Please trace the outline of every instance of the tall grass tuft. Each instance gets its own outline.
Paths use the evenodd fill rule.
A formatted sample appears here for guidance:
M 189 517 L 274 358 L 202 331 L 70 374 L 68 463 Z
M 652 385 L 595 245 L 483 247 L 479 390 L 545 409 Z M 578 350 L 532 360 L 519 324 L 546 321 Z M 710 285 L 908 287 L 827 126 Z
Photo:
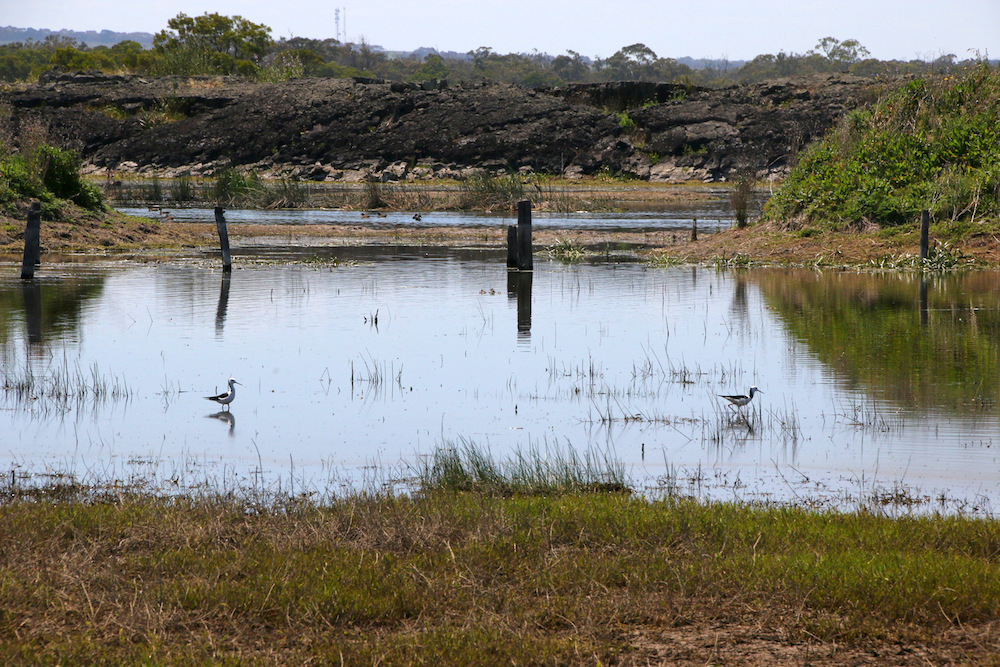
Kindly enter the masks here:
M 755 181 L 752 171 L 748 169 L 740 169 L 737 174 L 732 190 L 730 192 L 730 204 L 733 210 L 738 228 L 745 228 L 749 221 L 750 209 L 753 198 Z
M 513 174 L 497 176 L 486 173 L 477 173 L 464 180 L 460 186 L 461 192 L 458 207 L 465 210 L 478 209 L 515 209 L 518 201 L 525 199 L 525 185 L 521 177 Z
M 365 183 L 364 192 L 364 208 L 373 209 L 384 208 L 387 204 L 382 195 L 381 183 L 373 178 L 369 178 Z
M 559 495 L 596 492 L 631 493 L 623 463 L 612 458 L 609 452 L 586 451 L 581 457 L 571 446 L 546 448 L 544 452 L 535 447 L 514 452 L 510 457 L 498 462 L 487 449 L 463 439 L 459 444 L 438 447 L 416 471 L 418 489 L 425 493 L 439 490 L 472 491 L 500 496 L 523 495 Z
M 308 191 L 299 181 L 292 179 L 283 179 L 274 184 L 267 184 L 257 172 L 239 170 L 228 166 L 217 173 L 213 193 L 215 203 L 220 206 L 231 206 L 245 208 L 267 209 L 300 207 L 308 202 Z

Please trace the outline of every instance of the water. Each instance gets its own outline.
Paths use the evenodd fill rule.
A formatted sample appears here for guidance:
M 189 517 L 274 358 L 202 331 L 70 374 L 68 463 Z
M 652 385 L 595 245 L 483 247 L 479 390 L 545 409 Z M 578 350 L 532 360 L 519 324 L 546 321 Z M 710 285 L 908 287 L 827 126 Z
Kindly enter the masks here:
M 658 204 L 656 211 L 632 211 L 617 213 L 591 213 L 587 212 L 557 213 L 534 211 L 531 216 L 534 223 L 555 230 L 625 231 L 647 230 L 654 231 L 690 231 L 693 221 L 697 219 L 699 232 L 708 233 L 732 227 L 735 219 L 732 212 L 724 209 L 717 197 L 700 201 L 687 200 L 671 204 Z M 413 219 L 413 212 L 388 211 L 382 214 L 361 211 L 302 209 L 282 210 L 226 209 L 227 224 L 257 224 L 290 225 L 319 224 L 349 224 L 376 228 L 471 227 L 494 225 L 501 229 L 517 222 L 516 213 L 493 213 L 446 211 L 423 212 L 419 221 Z M 214 210 L 210 208 L 168 208 L 172 219 L 177 222 L 214 223 Z M 147 208 L 121 207 L 120 211 L 132 215 L 158 218 L 164 214 L 161 210 L 151 211 Z
M 332 262 L 289 265 L 239 263 L 230 278 L 198 258 L 161 263 L 95 262 L 42 266 L 34 283 L 21 283 L 12 265 L 0 281 L 0 334 L 7 391 L 0 392 L 1 456 L 16 476 L 47 470 L 126 480 L 154 468 L 180 485 L 209 477 L 282 480 L 307 486 L 343 473 L 415 463 L 439 446 L 471 441 L 501 456 L 516 449 L 612 452 L 641 488 L 673 487 L 704 497 L 847 505 L 860 494 L 905 490 L 925 508 L 989 512 L 1000 495 L 1000 412 L 1000 313 L 995 304 L 1000 274 L 985 271 L 921 282 L 917 277 L 769 269 L 723 271 L 701 267 L 655 268 L 636 263 L 561 263 L 536 257 L 534 274 L 508 274 L 502 252 L 443 249 L 409 250 L 352 248 Z M 764 390 L 740 417 L 717 395 L 744 392 L 752 383 Z M 242 383 L 228 415 L 203 397 L 223 391 L 230 374 Z

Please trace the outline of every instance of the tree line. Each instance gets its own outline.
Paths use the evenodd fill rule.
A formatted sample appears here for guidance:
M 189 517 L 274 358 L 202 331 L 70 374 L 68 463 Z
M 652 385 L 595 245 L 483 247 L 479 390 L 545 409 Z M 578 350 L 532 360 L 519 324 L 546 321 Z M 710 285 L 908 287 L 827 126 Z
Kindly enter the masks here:
M 695 69 L 672 58 L 661 57 L 641 42 L 623 47 L 608 58 L 589 59 L 572 50 L 557 56 L 541 53 L 498 53 L 488 46 L 455 57 L 431 51 L 400 56 L 375 48 L 366 42 L 344 43 L 334 39 L 272 38 L 270 28 L 238 16 L 227 16 L 211 13 L 193 17 L 180 13 L 155 35 L 151 49 L 129 39 L 110 46 L 89 46 L 69 37 L 50 35 L 43 39 L 0 45 L 0 80 L 8 82 L 36 80 L 46 70 L 80 70 L 160 76 L 175 75 L 235 75 L 262 81 L 281 81 L 303 77 L 367 77 L 398 81 L 420 82 L 435 79 L 458 81 L 486 79 L 532 87 L 624 80 L 670 82 L 709 86 L 756 82 L 777 77 L 842 71 L 867 77 L 943 73 L 965 66 L 952 53 L 933 60 L 884 61 L 871 58 L 867 49 L 856 40 L 825 37 L 804 54 L 764 54 L 733 68 L 725 60 L 713 61 L 710 67 Z

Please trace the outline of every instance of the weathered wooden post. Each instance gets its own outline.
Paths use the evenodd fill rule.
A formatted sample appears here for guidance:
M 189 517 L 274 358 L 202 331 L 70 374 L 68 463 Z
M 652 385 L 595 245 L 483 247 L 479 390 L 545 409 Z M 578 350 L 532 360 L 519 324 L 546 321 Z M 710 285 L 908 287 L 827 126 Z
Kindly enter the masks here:
M 40 264 L 40 227 L 41 203 L 36 201 L 31 204 L 27 217 L 25 232 L 25 240 L 21 276 L 22 281 L 33 279 L 36 265 Z
M 516 230 L 518 270 L 527 271 L 533 271 L 532 227 L 531 214 L 531 204 L 530 200 L 523 200 L 518 202 L 517 206 L 518 214 L 517 232 Z
M 214 207 L 215 215 L 222 253 L 223 265 L 223 272 L 231 272 L 231 261 L 228 234 L 223 207 Z
M 693 218 L 692 228 L 691 235 L 691 241 L 695 243 L 698 239 L 697 232 L 697 219 Z
M 507 268 L 518 268 L 517 225 L 508 225 L 507 232 Z
M 929 211 L 925 208 L 921 213 L 920 247 L 919 256 L 921 261 L 927 260 L 929 249 Z

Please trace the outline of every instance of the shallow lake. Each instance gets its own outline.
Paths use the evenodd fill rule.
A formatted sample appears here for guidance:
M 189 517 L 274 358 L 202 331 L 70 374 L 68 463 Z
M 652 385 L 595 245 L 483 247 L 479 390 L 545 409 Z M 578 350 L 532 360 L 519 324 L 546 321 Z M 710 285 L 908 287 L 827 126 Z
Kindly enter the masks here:
M 728 191 L 709 191 L 705 199 L 684 199 L 674 202 L 658 203 L 656 210 L 633 210 L 618 213 L 577 211 L 570 213 L 535 211 L 531 214 L 533 222 L 553 230 L 628 231 L 632 230 L 689 231 L 696 219 L 699 231 L 708 233 L 733 226 L 735 218 L 727 203 Z M 381 213 L 333 209 L 288 209 L 270 210 L 248 209 L 226 209 L 226 223 L 237 225 L 249 223 L 274 225 L 345 224 L 379 227 L 473 227 L 495 225 L 500 229 L 517 222 L 516 212 L 490 213 L 462 211 L 421 212 L 420 221 L 414 220 L 413 212 L 388 211 Z M 176 222 L 214 222 L 214 209 L 210 207 L 166 207 L 152 210 L 147 207 L 120 207 L 120 211 L 133 215 L 160 218 L 168 211 Z
M 321 262 L 275 265 L 238 255 L 230 278 L 205 258 L 164 262 L 86 262 L 43 265 L 32 283 L 17 280 L 18 267 L 8 266 L 0 283 L 0 352 L 6 388 L 0 393 L 1 457 L 14 479 L 49 471 L 128 482 L 148 474 L 179 486 L 256 480 L 315 489 L 376 469 L 404 469 L 438 447 L 474 443 L 501 458 L 517 450 L 601 452 L 621 461 L 638 488 L 669 488 L 700 496 L 854 507 L 861 495 L 931 510 L 989 512 L 1000 497 L 1000 311 L 997 307 L 1000 273 L 978 272 L 939 277 L 779 269 L 725 270 L 702 267 L 654 267 L 632 262 L 562 263 L 536 255 L 534 273 L 507 273 L 502 252 L 453 249 L 328 248 Z M 203 397 L 223 390 L 230 375 L 243 384 L 227 415 Z M 718 394 L 744 393 L 751 384 L 764 390 L 740 413 L 728 407 Z

